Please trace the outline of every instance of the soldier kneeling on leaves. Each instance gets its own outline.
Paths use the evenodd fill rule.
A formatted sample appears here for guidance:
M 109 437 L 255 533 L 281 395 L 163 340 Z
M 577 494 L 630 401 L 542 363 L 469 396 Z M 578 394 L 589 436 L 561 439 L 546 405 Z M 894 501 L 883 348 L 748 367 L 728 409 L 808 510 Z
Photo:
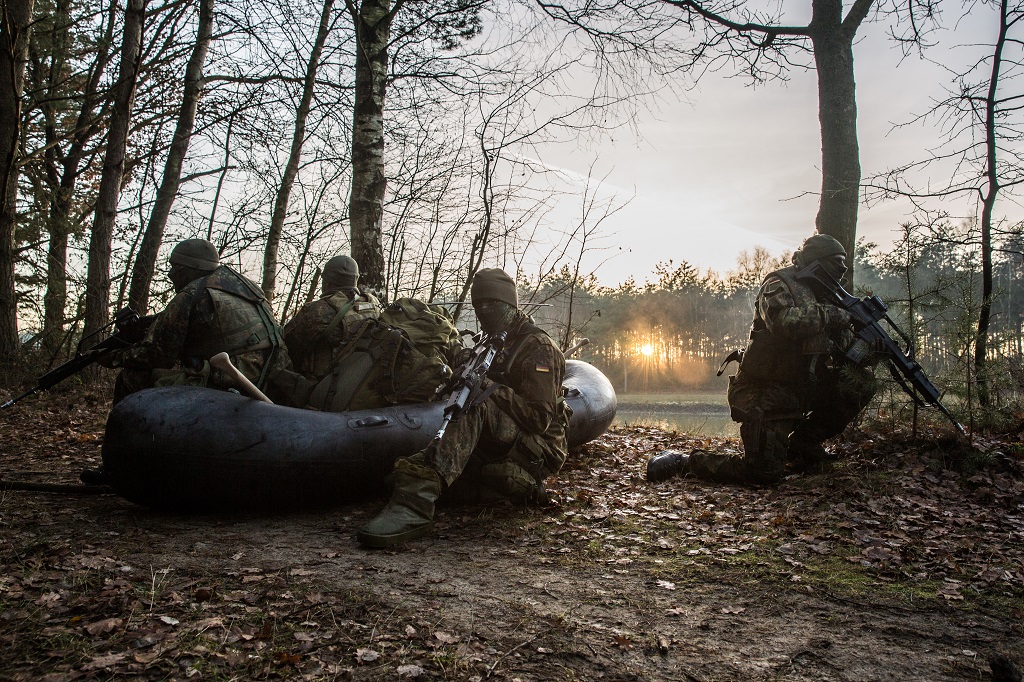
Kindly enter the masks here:
M 647 480 L 660 481 L 680 473 L 690 473 L 706 481 L 773 485 L 783 478 L 789 466 L 793 472 L 817 472 L 829 467 L 834 458 L 823 446 L 824 441 L 839 435 L 872 399 L 877 387 L 871 364 L 862 367 L 849 361 L 844 354 L 854 340 L 851 315 L 831 303 L 821 284 L 795 278 L 796 272 L 817 260 L 837 282 L 846 273 L 846 251 L 833 237 L 817 233 L 806 240 L 793 257 L 793 265 L 768 274 L 758 291 L 750 337 L 737 374 L 729 378 L 728 401 L 733 419 L 741 423 L 742 457 L 697 451 L 686 453 L 669 451 L 653 457 L 647 464 Z

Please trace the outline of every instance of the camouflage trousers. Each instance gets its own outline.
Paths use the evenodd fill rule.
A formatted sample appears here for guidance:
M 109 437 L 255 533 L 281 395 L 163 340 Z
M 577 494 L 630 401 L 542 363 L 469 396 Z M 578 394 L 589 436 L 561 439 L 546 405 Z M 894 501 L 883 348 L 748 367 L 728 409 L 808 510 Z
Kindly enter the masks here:
M 562 461 L 553 462 L 541 437 L 525 432 L 513 419 L 489 399 L 473 407 L 449 425 L 442 440 L 406 459 L 405 463 L 429 467 L 437 473 L 447 488 L 442 496 L 442 501 L 461 503 L 483 503 L 505 501 L 521 504 L 537 503 L 545 499 L 544 480 L 560 468 Z M 406 464 L 396 463 L 396 469 Z
M 741 376 L 731 377 L 728 398 L 733 418 L 741 424 L 740 433 L 744 451 L 742 457 L 709 453 L 694 453 L 690 459 L 690 469 L 698 478 L 719 482 L 770 484 L 776 483 L 785 476 L 787 463 L 797 471 L 814 470 L 828 464 L 831 458 L 821 445 L 823 441 L 839 435 L 870 401 L 878 387 L 871 369 L 846 365 L 821 371 L 813 384 L 800 385 L 746 381 Z

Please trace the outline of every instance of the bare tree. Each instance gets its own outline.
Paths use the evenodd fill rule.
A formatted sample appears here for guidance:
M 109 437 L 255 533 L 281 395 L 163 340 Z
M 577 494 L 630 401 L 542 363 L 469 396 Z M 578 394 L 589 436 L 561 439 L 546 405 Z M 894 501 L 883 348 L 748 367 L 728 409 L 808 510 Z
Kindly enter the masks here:
M 8 0 L 0 4 L 0 359 L 11 360 L 19 353 L 18 324 L 18 302 L 15 287 L 15 228 L 17 220 L 16 209 L 18 186 L 18 153 L 21 130 L 21 109 L 25 67 L 29 42 L 33 0 Z
M 989 340 L 994 292 L 993 273 L 993 236 L 996 229 L 995 208 L 1000 195 L 1011 194 L 1024 182 L 1024 153 L 1019 150 L 1024 139 L 1021 79 L 1024 75 L 1024 56 L 1020 48 L 1024 35 L 1024 4 L 998 0 L 985 4 L 994 9 L 992 17 L 997 26 L 989 51 L 966 69 L 955 73 L 949 95 L 915 120 L 922 122 L 938 121 L 946 140 L 944 146 L 924 159 L 891 170 L 871 183 L 871 196 L 876 198 L 909 197 L 922 212 L 929 213 L 922 204 L 923 199 L 966 197 L 975 205 L 980 228 L 977 245 L 981 255 L 981 293 L 973 352 L 974 372 L 979 403 L 983 408 L 990 404 Z M 939 166 L 941 181 L 928 178 L 926 187 L 920 188 L 915 173 Z M 939 220 L 933 215 L 926 220 L 934 225 Z M 940 217 L 945 217 L 945 210 L 939 210 Z
M 184 74 L 184 87 L 175 130 L 166 159 L 162 181 L 157 191 L 154 204 L 136 258 L 127 302 L 141 314 L 145 313 L 148 307 L 149 292 L 159 250 L 171 208 L 180 187 L 182 167 L 193 131 L 197 109 L 204 85 L 202 73 L 207 53 L 213 34 L 214 12 L 214 0 L 200 0 L 198 8 L 198 20 L 196 40 Z
M 818 105 L 822 150 L 822 181 L 816 225 L 818 231 L 835 237 L 851 255 L 855 250 L 861 174 L 858 139 L 853 46 L 860 27 L 872 11 L 893 15 L 902 7 L 909 27 L 899 38 L 905 45 L 919 44 L 926 18 L 932 18 L 933 4 L 926 0 L 912 0 L 905 5 L 884 0 L 854 0 L 844 12 L 843 0 L 811 0 L 811 20 L 805 25 L 789 25 L 784 21 L 782 5 L 766 11 L 742 0 L 642 0 L 638 2 L 578 3 L 551 3 L 539 0 L 540 7 L 552 17 L 584 32 L 595 44 L 595 50 L 607 60 L 613 57 L 647 59 L 660 71 L 676 76 L 681 69 L 699 78 L 707 71 L 734 65 L 757 82 L 784 77 L 790 67 L 810 67 L 803 56 L 810 52 L 818 83 Z M 845 280 L 848 286 L 853 282 L 852 258 Z
M 299 168 L 299 164 L 306 135 L 306 124 L 316 84 L 316 76 L 322 52 L 332 26 L 331 15 L 334 0 L 325 0 L 322 7 L 318 31 L 306 67 L 301 99 L 295 114 L 295 123 L 290 153 L 275 201 L 264 255 L 262 285 L 265 294 L 269 300 L 273 300 L 275 292 L 279 245 L 287 213 L 290 194 Z
M 126 8 L 118 78 L 113 90 L 113 107 L 110 120 L 108 137 L 90 242 L 88 274 L 86 293 L 84 334 L 89 334 L 105 325 L 109 315 L 110 273 L 112 241 L 125 167 L 125 158 L 129 129 L 142 53 L 142 38 L 145 15 L 145 0 L 128 0 Z
M 32 75 L 42 135 L 42 160 L 39 181 L 46 195 L 46 202 L 38 202 L 39 206 L 49 205 L 43 326 L 43 346 L 52 355 L 56 355 L 62 343 L 68 292 L 67 273 L 69 236 L 80 229 L 85 208 L 92 200 L 76 191 L 82 175 L 92 171 L 92 163 L 99 150 L 95 140 L 101 131 L 105 117 L 103 106 L 107 94 L 100 89 L 110 61 L 114 27 L 118 15 L 116 2 L 111 4 L 100 27 L 94 59 L 85 69 L 75 73 L 71 57 L 73 44 L 81 39 L 71 29 L 87 17 L 72 14 L 72 3 L 62 0 L 55 3 L 52 13 L 37 23 L 31 47 Z M 72 103 L 78 104 L 70 130 L 64 125 Z M 44 31 L 48 34 L 45 46 L 41 45 Z

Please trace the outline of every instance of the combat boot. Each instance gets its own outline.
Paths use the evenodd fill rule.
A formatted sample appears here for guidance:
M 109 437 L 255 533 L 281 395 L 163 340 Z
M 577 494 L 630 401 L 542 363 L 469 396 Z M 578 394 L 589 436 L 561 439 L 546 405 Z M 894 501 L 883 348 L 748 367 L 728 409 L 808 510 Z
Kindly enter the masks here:
M 88 468 L 81 471 L 79 478 L 85 485 L 94 486 L 106 486 L 110 485 L 109 474 L 101 467 L 99 468 Z
M 687 473 L 690 467 L 689 460 L 691 455 L 677 451 L 667 450 L 649 459 L 646 470 L 647 481 L 654 482 L 665 480 L 679 474 Z
M 363 546 L 373 548 L 385 548 L 399 545 L 427 534 L 432 528 L 436 501 L 441 493 L 441 482 L 438 473 L 429 467 L 400 459 L 396 463 L 392 478 L 394 485 L 392 496 L 385 508 L 372 520 L 357 532 L 357 539 Z
M 788 458 L 794 472 L 798 473 L 815 474 L 823 473 L 831 469 L 832 463 L 838 458 L 826 450 L 820 441 L 812 438 L 803 437 L 799 434 L 794 434 L 790 441 L 788 448 Z

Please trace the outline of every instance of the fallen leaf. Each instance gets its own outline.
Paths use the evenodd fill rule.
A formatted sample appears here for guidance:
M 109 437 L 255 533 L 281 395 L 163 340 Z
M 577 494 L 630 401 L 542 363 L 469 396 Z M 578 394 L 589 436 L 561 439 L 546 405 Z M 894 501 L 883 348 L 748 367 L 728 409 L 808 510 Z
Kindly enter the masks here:
M 374 650 L 366 648 L 358 648 L 356 652 L 357 660 L 362 663 L 369 663 L 378 660 L 380 657 L 380 653 Z
M 443 631 L 437 631 L 432 634 L 435 638 L 444 644 L 450 644 L 457 643 L 460 639 L 459 637 Z
M 221 617 L 211 617 L 209 618 L 203 619 L 195 623 L 193 627 L 197 631 L 201 632 L 213 628 L 220 628 L 224 627 L 224 619 Z
M 105 669 L 118 664 L 126 658 L 126 654 L 122 653 L 114 653 L 96 657 L 81 667 L 82 671 Z
M 115 618 L 109 618 L 85 625 L 82 629 L 88 634 L 94 636 L 107 633 L 121 626 L 123 619 L 114 617 Z
M 397 673 L 399 677 L 415 678 L 421 676 L 425 672 L 423 668 L 417 665 L 413 665 L 402 665 L 397 668 Z
M 193 591 L 193 598 L 199 602 L 208 601 L 212 599 L 214 595 L 214 591 L 212 588 L 204 587 L 200 587 Z

